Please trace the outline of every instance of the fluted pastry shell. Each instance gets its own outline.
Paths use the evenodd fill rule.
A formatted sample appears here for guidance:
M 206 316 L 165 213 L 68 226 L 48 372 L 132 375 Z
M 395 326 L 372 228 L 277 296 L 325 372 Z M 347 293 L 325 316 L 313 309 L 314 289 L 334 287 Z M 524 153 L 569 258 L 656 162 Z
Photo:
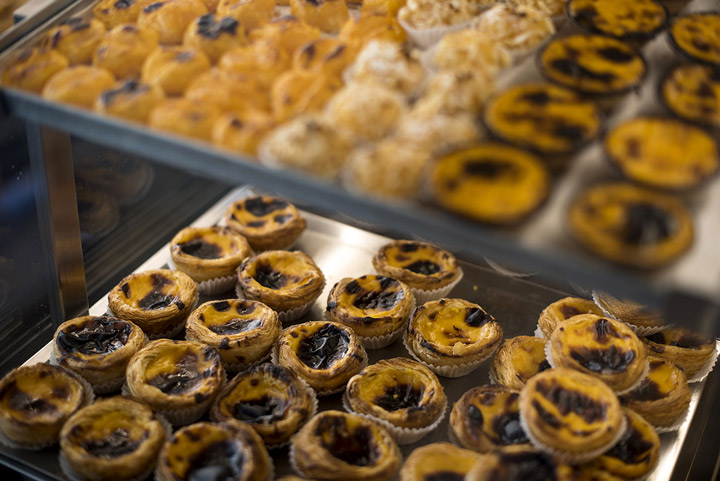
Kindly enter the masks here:
M 278 446 L 287 443 L 291 438 L 310 418 L 314 414 L 316 398 L 313 392 L 292 369 L 267 363 L 241 372 L 219 394 L 211 410 L 211 417 L 214 421 L 232 424 L 236 422 L 247 423 L 258 433 L 267 446 Z
M 482 453 L 489 452 L 504 447 L 514 445 L 530 445 L 529 439 L 523 431 L 519 421 L 519 392 L 501 385 L 483 385 L 469 390 L 454 404 L 450 417 L 450 424 L 451 432 L 462 447 Z
M 496 451 L 490 454 L 485 454 L 466 475 L 465 481 L 525 481 L 529 479 L 541 479 L 545 481 L 578 481 L 572 469 L 550 455 L 527 446 L 511 446 Z M 614 479 L 604 479 L 601 481 L 618 481 Z
M 285 328 L 277 342 L 277 364 L 292 369 L 317 392 L 322 395 L 342 389 L 351 377 L 358 373 L 367 365 L 368 359 L 358 337 L 351 328 L 339 323 L 324 321 L 313 321 Z
M 129 393 L 157 411 L 171 411 L 196 407 L 211 403 L 218 393 L 224 382 L 224 371 L 217 350 L 210 346 L 190 341 L 177 341 L 161 339 L 149 343 L 132 358 L 127 369 L 126 377 Z
M 403 283 L 395 279 L 379 275 L 365 275 L 358 278 L 343 278 L 333 287 L 328 296 L 327 312 L 329 319 L 350 326 L 360 338 L 384 336 L 402 329 L 410 316 L 414 298 L 409 288 Z
M 58 364 L 76 372 L 96 388 L 106 385 L 115 385 L 125 379 L 125 371 L 131 357 L 146 344 L 146 338 L 142 330 L 131 322 L 105 316 L 84 316 L 66 321 L 58 327 L 53 338 L 53 352 L 55 360 Z
M 458 447 L 446 442 L 428 444 L 415 449 L 405 461 L 399 474 L 400 481 L 421 481 L 439 479 L 463 479 L 473 466 L 483 458 L 478 453 Z
M 680 328 L 670 328 L 641 338 L 647 346 L 650 355 L 659 357 L 671 362 L 683 369 L 688 379 L 690 379 L 704 368 L 712 358 L 716 349 L 716 341 L 699 335 L 688 330 Z
M 243 236 L 228 227 L 211 226 L 209 227 L 188 227 L 183 229 L 174 236 L 170 243 L 171 258 L 177 269 L 187 274 L 197 282 L 233 275 L 237 268 L 244 260 L 252 255 L 252 251 L 248 242 Z
M 416 429 L 428 427 L 444 414 L 447 400 L 441 383 L 433 372 L 416 361 L 406 358 L 394 358 L 379 361 L 365 368 L 359 373 L 351 378 L 346 389 L 346 399 L 348 404 L 355 413 L 372 417 L 401 428 Z
M 521 335 L 505 340 L 495 353 L 490 369 L 491 378 L 497 383 L 518 391 L 522 389 L 530 378 L 539 373 L 551 367 L 546 359 L 545 350 L 548 340 L 539 338 Z
M 453 282 L 459 276 L 459 269 L 456 258 L 450 253 L 438 247 L 423 242 L 406 240 L 397 240 L 382 247 L 375 255 L 372 260 L 373 266 L 377 272 L 383 275 L 394 278 L 406 284 L 410 287 L 425 290 L 437 289 Z
M 164 269 L 158 269 L 132 274 L 126 277 L 115 287 L 111 290 L 108 296 L 108 304 L 112 313 L 119 318 L 128 320 L 139 326 L 149 336 L 158 335 L 172 330 L 184 323 L 187 316 L 195 306 L 198 299 L 198 288 L 194 281 L 187 275 L 181 272 Z
M 646 306 L 638 304 L 626 299 L 621 300 L 609 294 L 597 291 L 593 291 L 593 298 L 595 302 L 604 312 L 613 317 L 632 326 L 642 329 L 659 329 L 665 325 L 660 313 L 656 310 Z
M 149 407 L 131 398 L 119 396 L 100 400 L 82 409 L 73 415 L 64 426 L 60 435 L 60 448 L 73 471 L 87 481 L 116 481 L 134 479 L 154 466 L 160 449 L 165 441 L 166 433 L 163 425 Z
M 645 347 L 632 330 L 626 325 L 618 321 L 590 314 L 581 314 L 559 324 L 550 338 L 550 350 L 554 366 L 573 369 L 599 378 L 617 392 L 622 392 L 635 386 L 645 373 L 647 364 L 647 355 Z
M 572 462 L 586 461 L 588 456 L 595 457 L 613 445 L 622 433 L 624 426 L 624 419 L 619 400 L 611 388 L 598 378 L 566 368 L 558 368 L 544 371 L 530 379 L 521 393 L 519 402 L 521 422 L 526 433 L 536 447 Z
M 551 336 L 558 324 L 575 316 L 582 314 L 593 314 L 597 316 L 602 316 L 603 312 L 593 301 L 581 298 L 573 297 L 566 297 L 555 302 L 549 305 L 542 311 L 538 320 L 538 325 L 546 339 L 550 339 Z
M 394 476 L 400 464 L 400 452 L 395 442 L 385 428 L 361 416 L 332 410 L 319 413 L 305 425 L 292 441 L 291 462 L 302 476 L 325 480 L 341 479 L 349 481 L 388 481 Z
M 0 430 L 12 441 L 22 446 L 41 446 L 53 444 L 57 439 L 63 425 L 76 411 L 86 404 L 90 394 L 86 391 L 89 387 L 78 375 L 61 367 L 47 364 L 35 364 L 28 366 L 22 366 L 11 371 L 0 380 Z
M 288 248 L 293 244 L 306 228 L 306 222 L 296 207 L 288 201 L 274 197 L 262 195 L 249 197 L 237 201 L 226 211 L 226 222 L 228 226 L 242 234 L 255 250 L 274 250 Z
M 238 271 L 239 284 L 246 298 L 260 301 L 277 311 L 285 311 L 305 305 L 315 300 L 320 294 L 324 286 L 325 279 L 323 274 L 312 259 L 307 255 L 299 251 L 266 251 L 244 261 Z

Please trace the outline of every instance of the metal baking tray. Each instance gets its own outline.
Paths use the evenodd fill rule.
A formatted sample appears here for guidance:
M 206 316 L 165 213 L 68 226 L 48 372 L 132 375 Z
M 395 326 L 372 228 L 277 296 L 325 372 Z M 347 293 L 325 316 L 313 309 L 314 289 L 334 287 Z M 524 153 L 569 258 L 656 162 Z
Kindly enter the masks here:
M 288 170 L 275 170 L 258 164 L 251 159 L 209 144 L 153 130 L 146 127 L 65 105 L 49 102 L 38 96 L 11 89 L 0 89 L 0 104 L 4 103 L 8 113 L 30 123 L 48 127 L 115 149 L 145 156 L 150 159 L 235 185 L 249 183 L 282 193 L 293 201 L 327 213 L 337 210 L 362 221 L 371 222 L 390 228 L 400 236 L 410 233 L 447 245 L 467 259 L 479 261 L 485 256 L 523 272 L 540 272 L 628 297 L 639 302 L 665 309 L 669 321 L 685 320 L 688 307 L 700 309 L 693 319 L 712 318 L 711 325 L 719 331 L 717 295 L 720 290 L 720 257 L 717 253 L 717 240 L 720 236 L 720 217 L 714 214 L 720 209 L 720 182 L 712 182 L 698 195 L 690 199 L 695 213 L 696 239 L 691 250 L 670 266 L 651 272 L 643 272 L 612 265 L 586 253 L 565 232 L 565 213 L 576 192 L 589 183 L 616 176 L 602 159 L 601 150 L 597 142 L 579 154 L 567 171 L 556 179 L 551 197 L 532 219 L 514 229 L 495 229 L 440 210 L 425 202 L 409 203 L 382 201 L 352 193 L 339 186 Z M 660 109 L 653 100 L 654 84 L 662 70 L 676 59 L 662 34 L 643 49 L 653 67 L 640 93 L 628 95 L 619 113 L 608 118 L 609 124 L 637 113 Z M 77 2 L 54 17 L 10 49 L 0 55 L 0 67 L 6 64 L 22 49 L 32 44 L 50 27 L 68 17 L 88 12 L 93 3 Z M 500 86 L 541 79 L 532 56 L 508 72 L 500 80 Z M 695 0 L 689 5 L 691 9 L 705 9 L 714 0 Z M 561 33 L 571 29 L 566 21 Z M 707 324 L 694 326 L 709 331 Z
M 460 261 L 465 276 L 450 295 L 480 304 L 500 322 L 506 339 L 520 334 L 533 335 L 539 314 L 548 304 L 573 293 L 544 286 L 531 280 L 507 276 L 490 268 Z M 391 239 L 307 212 L 302 212 L 309 224 L 295 247 L 311 256 L 325 274 L 327 281 L 324 291 L 314 304 L 309 314 L 297 322 L 321 319 L 329 292 L 333 285 L 343 277 L 353 277 L 373 272 L 371 258 L 377 250 Z M 661 435 L 661 455 L 659 463 L 647 481 L 669 481 L 679 457 L 683 454 L 683 445 L 706 382 L 704 382 L 690 385 L 692 395 L 687 420 L 678 432 Z M 14 450 L 0 445 L 0 456 L 10 459 L 14 467 L 35 473 L 36 479 L 51 480 L 65 480 L 59 468 L 57 448 L 34 452 Z M 441 378 L 451 407 L 468 388 L 488 383 L 489 360 L 475 372 L 458 379 Z M 228 206 L 234 201 L 250 194 L 252 189 L 240 188 L 230 193 L 194 222 L 193 226 L 206 226 L 220 223 Z M 401 447 L 405 457 L 416 447 L 433 442 L 448 441 L 448 413 L 444 420 L 437 429 L 419 442 Z M 368 351 L 371 363 L 384 358 L 409 356 L 400 341 L 386 348 Z M 139 267 L 136 272 L 166 267 L 169 254 L 169 243 Z M 291 473 L 286 449 L 271 452 L 277 476 Z M 342 409 L 341 394 L 320 398 L 320 410 Z M 31 364 L 48 361 L 52 347 L 50 342 L 24 364 Z M 92 315 L 101 315 L 107 312 L 107 298 L 103 297 L 89 310 Z M 685 451 L 688 456 L 695 451 L 689 445 Z

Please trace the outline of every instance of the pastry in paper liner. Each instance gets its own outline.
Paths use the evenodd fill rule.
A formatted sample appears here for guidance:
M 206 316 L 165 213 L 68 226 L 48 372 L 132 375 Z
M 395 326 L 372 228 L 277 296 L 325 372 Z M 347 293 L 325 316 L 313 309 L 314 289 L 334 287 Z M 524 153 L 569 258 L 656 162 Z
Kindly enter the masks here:
M 418 357 L 411 348 L 408 343 L 406 332 L 403 337 L 403 343 L 406 350 L 412 357 L 414 359 L 440 376 L 450 378 L 459 378 L 471 373 L 480 367 L 480 365 L 492 356 L 494 352 L 491 352 L 485 357 L 472 362 L 464 363 L 452 366 L 442 366 L 428 363 Z
M 482 455 L 470 450 L 464 449 L 446 442 L 436 442 L 416 448 L 408 457 L 400 470 L 399 481 L 439 480 L 458 479 L 465 480 L 468 472 L 472 469 L 474 465 L 482 459 Z
M 657 312 L 645 306 L 619 300 L 614 297 L 600 291 L 592 290 L 592 299 L 606 317 L 618 320 L 626 324 L 640 337 L 651 335 L 673 326 L 665 323 Z

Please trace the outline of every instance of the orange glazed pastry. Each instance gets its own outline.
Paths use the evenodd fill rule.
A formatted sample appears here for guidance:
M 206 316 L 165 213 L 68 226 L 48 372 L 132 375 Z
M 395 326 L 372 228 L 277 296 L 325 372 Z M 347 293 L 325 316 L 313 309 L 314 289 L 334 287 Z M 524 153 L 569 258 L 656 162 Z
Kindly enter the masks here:
M 352 45 L 359 50 L 371 40 L 375 39 L 380 40 L 387 40 L 399 43 L 405 42 L 406 37 L 406 33 L 395 18 L 385 15 L 372 14 L 362 16 L 358 18 L 351 18 L 344 24 L 339 33 L 339 40 Z
M 217 9 L 217 14 L 223 17 L 231 17 L 236 19 L 248 30 L 256 29 L 267 23 L 272 18 L 275 6 L 275 0 L 220 0 Z
M 57 51 L 45 48 L 35 48 L 22 51 L 16 59 L 3 70 L 2 75 L 2 85 L 9 87 L 13 87 L 37 93 L 40 93 L 48 79 L 56 73 L 66 68 L 69 64 L 68 59 Z
M 152 3 L 146 6 L 139 14 L 137 22 L 139 26 L 149 28 L 154 30 L 159 34 L 160 42 L 164 44 L 178 44 L 182 43 L 184 34 L 189 24 L 197 17 L 208 13 L 204 4 L 197 0 L 167 0 Z
M 51 48 L 53 48 L 67 57 L 71 66 L 90 63 L 96 48 L 105 37 L 106 29 L 104 24 L 99 20 L 74 17 L 64 21 L 57 26 L 49 30 L 44 41 Z
M 92 108 L 101 93 L 112 86 L 115 82 L 114 76 L 106 70 L 87 66 L 77 66 L 68 68 L 52 76 L 45 85 L 42 92 L 43 97 L 55 101 L 67 103 L 86 108 Z
M 159 35 L 154 30 L 146 28 L 139 28 L 133 24 L 121 24 L 110 30 L 94 52 L 93 59 L 94 66 L 108 70 L 120 79 L 140 77 L 145 59 L 159 46 Z
M 221 18 L 211 14 L 207 14 L 198 18 L 189 25 L 184 37 L 184 45 L 203 51 L 213 63 L 217 62 L 223 54 L 232 49 L 246 44 L 247 40 L 245 28 L 235 19 L 230 17 L 225 17 Z
M 292 16 L 284 16 L 272 20 L 266 25 L 250 33 L 250 37 L 253 42 L 267 42 L 286 52 L 290 58 L 297 49 L 312 41 L 316 40 L 320 38 L 321 33 L 318 29 L 307 24 Z
M 233 49 L 222 56 L 219 62 L 219 68 L 237 74 L 243 74 L 254 78 L 260 86 L 269 90 L 277 77 L 291 66 L 290 58 L 285 51 L 267 42 L 256 42 L 251 45 Z
M 291 11 L 293 15 L 308 24 L 318 28 L 326 33 L 337 33 L 349 17 L 349 13 L 345 0 L 290 0 Z
M 141 10 L 152 2 L 152 0 L 102 0 L 93 7 L 93 13 L 96 18 L 104 23 L 109 30 L 117 25 L 136 22 Z
M 165 47 L 161 46 L 150 54 L 143 65 L 142 74 L 142 80 L 147 83 L 159 85 L 167 95 L 181 95 L 194 77 L 210 68 L 210 62 L 207 56 L 202 52 L 192 49 L 179 46 Z
M 272 103 L 275 119 L 280 122 L 288 120 L 302 114 L 320 111 L 335 92 L 341 88 L 342 84 L 337 78 L 311 72 L 299 71 L 288 71 L 277 78 L 272 88 Z
M 256 156 L 259 143 L 265 138 L 276 125 L 272 117 L 268 114 L 252 112 L 247 115 L 239 115 L 231 113 L 222 116 L 214 123 L 212 134 L 212 139 L 214 143 L 220 146 L 246 154 Z
M 220 110 L 216 107 L 199 102 L 186 99 L 168 99 L 161 103 L 151 111 L 149 118 L 149 124 L 154 127 L 191 137 L 207 140 L 211 139 L 212 128 L 214 123 L 221 114 Z
M 159 86 L 141 83 L 136 80 L 128 80 L 117 84 L 101 93 L 95 104 L 95 109 L 99 112 L 124 118 L 142 123 L 146 122 L 152 109 L 165 99 L 165 94 Z
M 257 84 L 253 79 L 245 76 L 233 74 L 218 68 L 214 68 L 199 75 L 192 80 L 185 93 L 186 98 L 212 105 L 223 111 L 241 114 L 248 111 L 269 111 L 270 107 L 268 96 Z
M 340 77 L 345 69 L 355 60 L 355 51 L 347 45 L 331 38 L 322 38 L 307 44 L 294 52 L 293 59 L 293 69 L 326 74 L 332 76 Z

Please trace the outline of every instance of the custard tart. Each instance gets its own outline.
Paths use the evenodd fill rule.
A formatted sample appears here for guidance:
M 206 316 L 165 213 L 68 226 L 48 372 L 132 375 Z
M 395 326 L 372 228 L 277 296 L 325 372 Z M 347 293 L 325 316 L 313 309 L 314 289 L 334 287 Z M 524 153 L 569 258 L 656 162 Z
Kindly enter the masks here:
M 447 210 L 481 222 L 502 225 L 508 225 L 520 222 L 539 207 L 550 192 L 550 175 L 540 159 L 534 154 L 503 144 L 492 142 L 484 142 L 456 150 L 438 158 L 431 164 L 429 180 L 431 194 L 437 204 Z
M 291 464 L 304 477 L 322 480 L 331 480 L 340 479 L 348 481 L 388 481 L 395 475 L 400 464 L 400 452 L 395 442 L 387 430 L 380 425 L 361 416 L 330 410 L 318 414 L 305 425 L 293 439 L 290 455 Z
M 623 412 L 626 419 L 627 429 L 615 446 L 595 460 L 590 463 L 593 468 L 601 470 L 625 479 L 639 479 L 653 470 L 659 459 L 660 439 L 652 425 L 639 414 L 630 409 L 624 408 Z
M 203 415 L 219 392 L 225 380 L 225 373 L 218 352 L 215 348 L 191 341 L 177 341 L 162 339 L 149 343 L 132 358 L 128 366 L 126 375 L 127 389 L 130 395 L 147 404 L 157 412 L 161 413 L 174 425 L 189 424 Z
M 272 478 L 272 462 L 260 438 L 254 430 L 244 423 L 226 424 L 216 424 L 201 422 L 179 429 L 163 447 L 159 457 L 155 477 L 157 481 L 214 480 L 252 481 L 266 481 Z
M 706 127 L 716 129 L 720 128 L 720 71 L 710 66 L 699 64 L 681 64 L 671 70 L 662 81 L 659 86 L 659 96 L 661 101 L 670 112 L 680 119 Z
M 182 272 L 162 269 L 132 274 L 124 278 L 110 293 L 108 297 L 109 308 L 114 315 L 121 319 L 128 320 L 139 326 L 151 339 L 161 337 L 175 335 L 182 330 L 187 316 L 196 306 L 198 299 L 198 287 L 190 277 Z
M 119 396 L 100 400 L 74 414 L 64 425 L 60 435 L 60 444 L 61 452 L 74 474 L 81 479 L 91 481 L 116 481 L 138 479 L 144 479 L 155 466 L 158 454 L 166 439 L 166 428 L 148 406 L 130 398 Z
M 493 354 L 502 341 L 503 332 L 499 323 L 480 306 L 461 299 L 441 299 L 428 302 L 415 310 L 407 326 L 405 344 L 410 354 L 417 360 L 426 364 L 436 373 L 445 377 L 460 377 L 470 373 Z
M 688 379 L 692 382 L 693 378 L 706 368 L 709 363 L 716 357 L 716 343 L 714 339 L 704 337 L 688 330 L 680 328 L 669 328 L 654 334 L 641 338 L 647 345 L 648 353 L 674 363 L 684 371 Z
M 187 274 L 197 283 L 230 276 L 233 277 L 230 284 L 225 283 L 218 287 L 228 289 L 234 285 L 234 274 L 241 263 L 252 255 L 252 251 L 246 239 L 235 231 L 227 227 L 212 226 L 210 227 L 190 227 L 183 229 L 175 235 L 170 244 L 171 258 L 177 269 Z M 211 288 L 209 294 L 216 294 L 224 291 Z
M 321 321 L 312 321 L 286 328 L 278 339 L 276 357 L 277 364 L 292 369 L 320 395 L 326 395 L 341 391 L 350 378 L 367 366 L 368 358 L 357 336 L 351 328 L 335 322 Z
M 282 446 L 288 443 L 290 439 L 317 411 L 317 402 L 314 392 L 298 376 L 294 371 L 285 367 L 271 364 L 263 364 L 244 371 L 237 375 L 220 393 L 211 410 L 211 417 L 214 421 L 232 424 L 239 421 L 249 424 L 260 436 L 269 448 Z
M 76 374 L 63 368 L 46 364 L 35 364 L 14 369 L 0 380 L 0 431 L 13 442 L 24 448 L 33 450 L 52 445 L 58 441 L 58 436 L 64 423 L 79 409 L 90 402 L 92 398 L 91 388 Z
M 394 358 L 380 361 L 367 367 L 349 380 L 343 402 L 348 410 L 368 417 L 384 425 L 399 444 L 409 444 L 417 441 L 433 430 L 444 416 L 447 402 L 442 384 L 431 370 L 410 359 L 404 358 Z
M 720 65 L 720 14 L 713 12 L 699 12 L 678 17 L 673 21 L 668 33 L 670 44 L 683 55 L 697 61 L 716 66 Z
M 612 0 L 570 0 L 567 5 L 567 12 L 572 21 L 585 31 L 606 35 L 625 41 L 638 41 L 648 40 L 665 28 L 669 17 L 668 11 L 664 4 L 658 0 L 636 0 L 632 2 L 619 2 Z
M 105 393 L 119 390 L 125 378 L 125 371 L 131 357 L 146 344 L 146 338 L 142 330 L 131 322 L 105 316 L 82 316 L 65 322 L 59 326 L 54 335 L 53 356 L 58 364 L 75 372 L 88 381 L 97 393 Z
M 610 387 L 598 378 L 569 369 L 559 368 L 547 370 L 533 377 L 521 392 L 519 402 L 521 425 L 531 441 L 538 449 L 545 451 L 562 460 L 573 463 L 580 463 L 593 459 L 615 445 L 625 431 L 626 425 L 619 400 Z
M 609 183 L 595 186 L 583 192 L 572 201 L 568 214 L 569 230 L 579 243 L 592 252 L 609 260 L 633 267 L 648 269 L 656 268 L 667 264 L 689 249 L 694 237 L 693 221 L 689 212 L 680 199 L 624 183 Z
M 628 326 L 618 321 L 590 314 L 583 314 L 571 318 L 559 324 L 550 339 L 551 365 L 573 369 L 599 378 L 616 392 L 623 392 L 635 387 L 645 375 L 648 369 L 646 350 L 643 344 Z
M 686 413 L 690 403 L 691 395 L 685 373 L 673 363 L 657 357 L 649 356 L 649 373 L 642 381 L 640 385 L 630 392 L 621 397 L 621 403 L 641 415 L 654 426 L 661 428 L 666 428 L 672 426 Z
M 450 418 L 450 425 L 451 433 L 462 447 L 483 453 L 493 451 L 502 447 L 514 445 L 529 445 L 530 441 L 520 425 L 519 414 L 519 392 L 502 385 L 483 385 L 469 390 L 457 401 L 453 407 Z
M 572 90 L 546 83 L 531 83 L 509 88 L 501 92 L 490 100 L 484 112 L 484 122 L 492 134 L 518 147 L 527 149 L 547 156 L 569 155 L 577 151 L 599 136 L 602 126 L 601 116 L 595 103 L 588 99 L 584 99 Z
M 306 222 L 296 207 L 288 201 L 270 196 L 253 196 L 236 201 L 228 210 L 226 214 L 226 222 L 229 227 L 241 233 L 256 251 L 284 249 L 291 247 L 306 228 Z
M 385 347 L 397 339 L 415 306 L 415 300 L 409 288 L 398 280 L 380 275 L 365 275 L 358 278 L 344 278 L 333 287 L 329 294 L 326 312 L 329 319 L 349 326 L 354 330 L 365 348 L 376 349 Z
M 476 463 L 463 480 L 468 481 L 527 481 L 531 480 L 554 481 L 580 481 L 575 475 L 571 467 L 559 461 L 550 455 L 527 446 L 511 446 L 496 451 L 489 455 L 485 455 L 480 462 Z M 614 478 L 593 478 L 582 481 L 620 481 Z
M 606 293 L 597 291 L 593 291 L 593 298 L 597 306 L 601 308 L 603 312 L 610 316 L 627 324 L 639 335 L 648 334 L 661 330 L 665 325 L 660 312 L 654 309 L 634 302 L 626 299 L 620 300 Z
M 295 320 L 305 314 L 320 294 L 325 284 L 325 277 L 313 260 L 305 254 L 299 251 L 266 251 L 245 261 L 238 271 L 239 287 L 246 298 L 263 302 L 279 314 L 281 321 Z
M 226 370 L 236 371 L 268 359 L 270 352 L 282 329 L 277 313 L 262 303 L 250 300 L 230 299 L 226 300 L 206 302 L 192 312 L 186 323 L 186 339 L 209 345 L 217 349 Z
M 372 259 L 373 267 L 379 274 L 399 280 L 412 289 L 418 304 L 447 295 L 462 277 L 462 271 L 457 263 L 457 259 L 451 253 L 436 246 L 423 242 L 407 240 L 397 240 L 382 246 Z
M 506 339 L 496 352 L 490 368 L 490 376 L 492 381 L 518 391 L 522 389 L 530 378 L 539 373 L 551 367 L 546 359 L 545 348 L 549 340 L 540 338 L 520 335 L 512 338 Z
M 581 314 L 593 314 L 599 316 L 603 315 L 602 310 L 592 301 L 583 298 L 567 297 L 555 302 L 547 306 L 542 312 L 538 320 L 538 325 L 545 338 L 549 339 L 559 323 Z
M 441 442 L 425 445 L 414 450 L 405 461 L 399 474 L 400 481 L 458 481 L 466 479 L 466 475 L 470 470 L 482 457 L 477 453 L 460 448 L 448 443 Z

